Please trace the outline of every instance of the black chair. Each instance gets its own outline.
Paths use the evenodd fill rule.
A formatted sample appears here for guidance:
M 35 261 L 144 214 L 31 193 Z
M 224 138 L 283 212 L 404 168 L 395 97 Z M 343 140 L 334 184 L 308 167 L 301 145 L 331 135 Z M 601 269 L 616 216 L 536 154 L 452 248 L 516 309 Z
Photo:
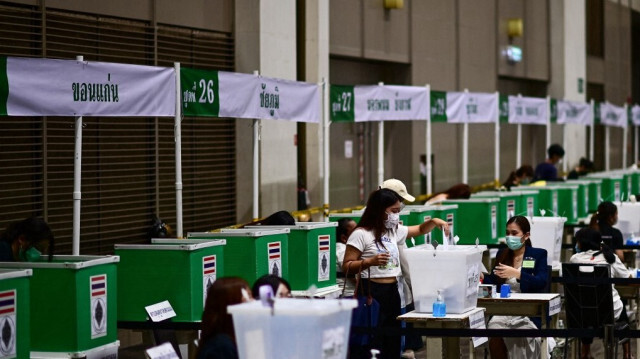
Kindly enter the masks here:
M 572 283 L 572 279 L 606 279 L 610 278 L 610 265 L 600 265 L 569 263 L 563 263 L 562 268 L 563 278 L 569 279 L 564 284 L 566 318 L 567 324 L 567 328 L 574 329 L 598 329 L 608 326 L 612 326 L 616 329 L 624 329 L 628 327 L 627 323 L 616 323 L 614 319 L 612 290 L 610 283 L 581 283 L 578 281 Z M 618 344 L 629 340 L 625 338 L 615 344 L 615 356 L 617 356 Z M 566 358 L 567 352 L 567 345 L 565 345 L 564 352 L 564 358 Z M 568 343 L 568 335 L 564 342 Z

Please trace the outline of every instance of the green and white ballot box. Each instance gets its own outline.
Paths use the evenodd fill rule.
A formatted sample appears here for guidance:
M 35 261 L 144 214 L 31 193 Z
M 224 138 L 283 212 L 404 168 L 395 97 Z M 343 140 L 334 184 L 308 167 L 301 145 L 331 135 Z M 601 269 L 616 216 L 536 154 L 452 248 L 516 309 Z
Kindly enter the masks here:
M 0 262 L 0 268 L 25 269 L 32 269 L 29 312 L 31 337 L 30 342 L 31 358 L 65 357 L 69 358 L 90 357 L 98 353 L 117 353 L 118 344 L 117 337 L 117 268 L 118 256 L 53 256 L 52 262 L 48 262 L 46 256 L 41 256 L 40 262 Z
M 591 181 L 581 180 L 567 180 L 564 184 L 571 185 L 578 185 L 577 199 L 578 205 L 577 204 L 578 218 L 581 219 L 586 218 L 589 214 L 589 207 L 591 191 L 590 192 Z
M 293 226 L 246 226 L 251 229 L 270 228 L 277 229 L 286 228 L 290 230 L 288 243 L 289 255 L 289 282 L 294 295 L 308 295 L 308 289 L 314 284 L 319 291 L 334 290 L 338 289 L 336 282 L 336 222 L 297 222 Z
M 422 223 L 426 222 L 435 217 L 436 211 L 436 206 L 420 205 L 409 205 L 404 207 L 404 210 L 409 211 L 409 216 L 408 225 L 419 225 Z M 424 235 L 413 237 L 412 241 L 409 237 L 406 242 L 408 247 L 413 247 L 414 245 L 418 245 L 426 243 L 430 243 L 433 233 L 433 231 Z
M 451 237 L 452 237 L 458 234 L 457 230 L 458 216 L 458 208 L 457 204 L 449 203 L 444 203 L 432 206 L 434 213 L 434 218 L 438 218 L 448 222 Z M 444 239 L 444 232 L 437 228 L 430 232 L 431 239 L 436 241 L 442 244 Z
M 470 199 L 465 199 L 447 200 L 443 202 L 446 205 L 457 205 L 457 214 L 458 220 L 456 226 L 456 234 L 460 239 L 459 244 L 474 244 L 477 237 L 480 244 L 497 244 L 499 235 L 498 232 L 498 208 L 501 201 L 497 198 L 474 198 Z
M 180 322 L 200 322 L 207 291 L 216 279 L 224 276 L 224 248 L 226 241 L 222 240 L 200 241 L 177 239 L 153 239 L 151 244 L 115 244 L 115 252 L 120 258 L 118 273 L 118 321 L 146 321 L 148 316 L 145 307 L 168 300 L 177 315 L 171 321 Z
M 539 213 L 538 208 L 538 199 L 539 191 L 527 189 L 528 190 L 523 190 L 516 192 L 520 194 L 519 210 L 518 215 L 522 215 L 530 217 L 534 216 Z
M 0 269 L 0 333 L 2 333 L 0 339 L 0 358 L 30 358 L 30 279 L 32 275 L 32 269 Z
M 587 176 L 587 178 L 598 178 L 602 180 L 601 191 L 601 199 L 597 202 L 606 201 L 616 202 L 620 201 L 623 194 L 623 176 L 619 174 L 607 173 L 598 173 Z
M 286 228 L 282 229 L 226 229 L 220 232 L 210 232 L 188 233 L 188 239 L 197 240 L 226 239 L 224 250 L 224 276 L 237 276 L 243 278 L 251 285 L 260 277 L 267 274 L 273 274 L 289 280 L 289 250 L 288 246 L 290 229 Z
M 568 184 L 564 182 L 552 182 L 554 183 L 547 182 L 547 186 L 556 189 L 558 194 L 558 210 L 555 215 L 565 217 L 568 224 L 577 224 L 579 217 L 579 206 L 578 199 L 579 185 L 575 184 Z
M 602 178 L 594 177 L 581 177 L 580 181 L 584 182 L 588 182 L 588 193 L 589 191 L 588 200 L 588 209 L 589 213 L 593 213 L 597 211 L 597 208 L 602 199 Z
M 542 187 L 544 186 L 519 186 L 510 188 L 512 192 L 519 191 L 538 191 L 538 210 L 536 215 L 542 215 L 542 211 L 544 211 L 544 216 L 555 216 L 556 213 L 558 213 L 558 189 L 554 187 L 550 186 Z
M 515 192 L 484 191 L 472 194 L 471 198 L 497 198 L 500 200 L 500 204 L 498 208 L 498 228 L 499 238 L 503 236 L 506 231 L 506 223 L 510 217 L 523 213 L 525 209 L 520 207 L 520 193 Z

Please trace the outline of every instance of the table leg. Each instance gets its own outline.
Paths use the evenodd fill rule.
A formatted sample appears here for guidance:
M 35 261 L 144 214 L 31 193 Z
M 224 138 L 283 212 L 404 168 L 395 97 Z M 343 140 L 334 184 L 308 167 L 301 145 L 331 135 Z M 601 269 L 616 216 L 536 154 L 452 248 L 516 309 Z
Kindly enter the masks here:
M 548 341 L 547 337 L 542 337 L 541 344 L 541 359 L 547 359 L 549 358 L 548 347 Z
M 443 358 L 450 359 L 460 359 L 460 337 L 442 337 L 443 345 Z
M 427 358 L 442 358 L 442 354 L 443 350 L 442 341 L 440 338 L 434 337 L 427 337 L 426 340 L 426 348 Z

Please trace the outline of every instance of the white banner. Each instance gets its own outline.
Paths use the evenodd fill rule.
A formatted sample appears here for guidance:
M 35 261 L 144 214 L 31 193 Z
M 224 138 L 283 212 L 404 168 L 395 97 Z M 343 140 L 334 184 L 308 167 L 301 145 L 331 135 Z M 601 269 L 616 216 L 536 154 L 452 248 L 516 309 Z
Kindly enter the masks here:
M 635 105 L 631 108 L 632 120 L 631 118 L 632 123 L 636 126 L 640 126 L 640 106 L 636 105 Z
M 355 106 L 355 122 L 375 121 L 398 120 L 427 120 L 429 115 L 428 98 L 428 90 L 424 87 L 398 86 L 355 86 L 354 90 Z
M 456 92 L 447 92 L 446 97 L 447 106 L 446 110 L 447 120 L 448 123 L 495 123 L 498 116 L 498 100 L 496 94 L 482 93 Z
M 591 106 L 589 103 L 585 103 L 568 101 L 557 101 L 557 124 L 572 124 L 591 125 L 593 120 L 593 114 L 591 110 Z
M 627 128 L 627 114 L 624 107 L 615 106 L 609 103 L 600 103 L 600 122 L 604 125 L 618 127 Z
M 320 87 L 316 84 L 307 83 L 236 73 L 218 72 L 220 104 L 219 117 L 225 117 L 288 120 L 298 122 L 310 122 L 319 123 L 321 118 L 320 107 Z
M 8 57 L 6 65 L 6 73 L 8 81 L 8 95 L 6 99 L 6 109 L 9 116 L 163 116 L 173 117 L 175 113 L 176 82 L 174 69 L 170 68 L 85 61 L 20 58 Z
M 509 113 L 508 122 L 514 124 L 528 124 L 547 125 L 547 115 L 548 109 L 547 100 L 544 98 L 509 96 Z

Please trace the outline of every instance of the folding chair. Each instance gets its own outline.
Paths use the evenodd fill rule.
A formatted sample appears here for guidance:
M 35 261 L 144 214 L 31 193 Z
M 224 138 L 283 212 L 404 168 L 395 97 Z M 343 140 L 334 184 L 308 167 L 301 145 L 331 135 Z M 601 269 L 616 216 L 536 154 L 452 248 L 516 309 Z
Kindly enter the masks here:
M 628 327 L 627 323 L 616 323 L 614 319 L 612 289 L 610 283 L 572 283 L 569 281 L 564 284 L 567 328 L 574 329 L 595 329 L 602 328 L 606 326 L 614 326 L 615 329 L 624 329 Z M 606 279 L 610 278 L 610 266 L 601 264 L 597 265 L 573 263 L 562 263 L 562 269 L 563 277 L 569 279 Z M 617 355 L 618 344 L 628 341 L 628 338 L 624 338 L 615 343 L 615 350 L 614 357 L 618 356 Z M 564 352 L 564 359 L 567 355 L 567 345 L 565 345 Z M 564 342 L 568 342 L 568 334 Z

